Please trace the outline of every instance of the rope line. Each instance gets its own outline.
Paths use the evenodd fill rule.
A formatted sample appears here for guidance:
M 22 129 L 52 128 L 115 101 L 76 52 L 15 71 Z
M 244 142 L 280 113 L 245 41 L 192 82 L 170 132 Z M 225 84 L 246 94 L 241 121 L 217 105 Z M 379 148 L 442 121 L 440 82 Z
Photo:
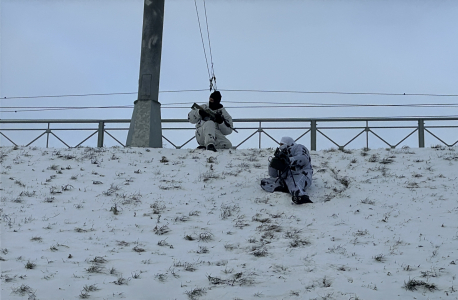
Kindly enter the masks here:
M 202 43 L 205 59 L 205 60 L 207 68 L 208 75 L 211 79 L 210 71 L 208 63 L 207 54 L 206 55 L 205 45 L 202 32 L 200 19 L 198 11 L 197 3 L 196 0 L 194 0 L 196 11 L 199 28 Z
M 216 78 L 214 70 L 214 65 L 212 55 L 212 50 L 211 46 L 209 30 L 208 21 L 207 15 L 206 4 L 205 0 L 203 0 L 203 4 L 204 8 L 206 25 L 207 32 L 207 36 L 209 48 L 210 57 L 211 67 L 211 76 L 209 80 L 210 80 L 210 91 L 213 90 L 217 90 L 216 79 Z

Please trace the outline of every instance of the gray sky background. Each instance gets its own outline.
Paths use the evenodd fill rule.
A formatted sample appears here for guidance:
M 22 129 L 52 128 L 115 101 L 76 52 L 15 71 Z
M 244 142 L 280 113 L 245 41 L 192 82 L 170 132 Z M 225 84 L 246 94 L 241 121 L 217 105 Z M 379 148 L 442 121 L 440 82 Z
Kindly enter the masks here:
M 292 0 L 278 1 L 207 0 L 206 5 L 215 73 L 219 89 L 289 90 L 315 92 L 355 92 L 457 94 L 458 62 L 458 1 L 419 0 L 385 1 Z M 4 107 L 54 107 L 133 105 L 138 87 L 138 80 L 143 9 L 143 0 L 1 0 L 1 73 L 0 90 L 2 119 L 91 118 L 131 118 L 133 109 L 96 109 L 26 112 L 19 108 L 9 109 Z M 455 108 L 259 108 L 239 109 L 244 105 L 232 101 L 312 103 L 404 104 L 413 103 L 458 103 L 458 97 L 350 95 L 232 92 L 223 92 L 223 103 L 234 118 L 251 117 L 304 117 L 435 116 L 458 115 Z M 160 90 L 207 89 L 209 84 L 202 44 L 193 0 L 166 0 L 165 9 Z M 208 100 L 209 91 L 188 93 L 161 93 L 162 118 L 185 118 L 189 109 L 169 109 L 172 103 L 202 103 Z M 25 99 L 3 99 L 7 97 L 131 92 L 131 95 Z M 201 21 L 205 23 L 202 1 L 197 0 Z

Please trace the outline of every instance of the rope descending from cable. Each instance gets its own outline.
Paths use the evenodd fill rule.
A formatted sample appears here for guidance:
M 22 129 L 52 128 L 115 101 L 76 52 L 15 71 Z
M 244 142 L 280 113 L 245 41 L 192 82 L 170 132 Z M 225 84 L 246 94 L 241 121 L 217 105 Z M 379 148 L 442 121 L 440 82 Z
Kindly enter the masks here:
M 210 91 L 217 90 L 216 79 L 215 73 L 214 70 L 214 62 L 213 64 L 211 45 L 210 38 L 208 22 L 205 0 L 203 0 L 204 13 L 205 17 L 206 26 L 207 34 L 208 45 L 210 57 L 210 68 L 208 61 L 206 52 L 205 43 L 203 37 L 201 24 L 196 0 L 194 0 L 195 4 L 196 11 L 199 28 L 202 44 L 206 63 L 208 76 L 209 76 L 210 87 Z

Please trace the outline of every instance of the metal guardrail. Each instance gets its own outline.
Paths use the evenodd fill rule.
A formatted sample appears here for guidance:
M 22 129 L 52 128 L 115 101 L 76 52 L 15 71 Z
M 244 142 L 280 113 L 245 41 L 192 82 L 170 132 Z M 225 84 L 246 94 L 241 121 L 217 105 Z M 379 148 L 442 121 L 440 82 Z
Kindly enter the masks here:
M 300 134 L 294 139 L 298 140 L 310 133 L 310 150 L 317 150 L 317 137 L 320 136 L 342 150 L 361 136 L 365 136 L 366 148 L 369 148 L 369 136 L 372 135 L 391 148 L 396 148 L 408 138 L 417 132 L 418 144 L 419 148 L 425 147 L 425 134 L 428 133 L 435 139 L 446 146 L 451 147 L 457 144 L 458 140 L 451 144 L 447 143 L 432 131 L 436 128 L 449 129 L 458 129 L 458 125 L 428 125 L 438 121 L 458 121 L 458 118 L 450 117 L 429 117 L 379 118 L 374 117 L 370 118 L 292 118 L 286 119 L 270 118 L 248 119 L 234 119 L 234 125 L 239 131 L 244 130 L 254 131 L 233 148 L 238 148 L 257 134 L 259 141 L 258 147 L 262 148 L 262 136 L 265 135 L 276 143 L 279 142 L 268 132 L 272 130 L 299 130 Z M 111 137 L 115 142 L 124 147 L 126 145 L 109 132 L 120 130 L 128 132 L 128 126 L 124 128 L 106 127 L 115 124 L 129 124 L 131 119 L 123 119 L 91 120 L 71 119 L 53 120 L 0 120 L 0 137 L 2 141 L 8 141 L 12 145 L 19 146 L 13 140 L 10 133 L 21 131 L 37 131 L 41 133 L 23 146 L 30 146 L 42 137 L 46 135 L 46 147 L 49 147 L 50 136 L 54 137 L 67 147 L 80 147 L 93 136 L 97 135 L 97 147 L 103 147 L 106 136 Z M 170 143 L 176 149 L 182 148 L 194 139 L 194 127 L 189 124 L 187 119 L 162 119 L 163 132 L 183 130 L 190 131 L 190 138 L 183 144 L 177 145 L 163 134 L 163 139 Z M 90 135 L 74 146 L 70 146 L 56 134 L 60 131 L 91 131 Z M 409 133 L 396 143 L 388 143 L 387 139 L 376 133 L 376 129 L 402 129 L 409 129 Z M 339 144 L 327 134 L 325 130 L 350 130 L 348 129 L 358 130 L 357 134 L 351 137 L 347 142 Z M 60 124 L 80 124 L 89 125 L 92 127 L 74 128 L 59 128 L 54 126 Z M 5 128 L 11 125 L 19 126 L 19 124 L 33 124 L 39 127 L 25 128 Z M 363 123 L 363 125 L 351 126 L 343 126 L 336 123 L 356 123 Z M 409 122 L 415 125 L 385 125 L 391 122 L 404 123 Z M 188 126 L 174 127 L 164 127 L 170 124 L 184 124 Z M 247 127 L 240 127 L 236 124 L 249 124 Z M 455 138 L 458 136 L 455 130 L 451 136 Z M 276 124 L 269 127 L 265 124 Z M 325 126 L 333 123 L 335 126 Z M 256 126 L 250 126 L 250 124 L 256 124 Z

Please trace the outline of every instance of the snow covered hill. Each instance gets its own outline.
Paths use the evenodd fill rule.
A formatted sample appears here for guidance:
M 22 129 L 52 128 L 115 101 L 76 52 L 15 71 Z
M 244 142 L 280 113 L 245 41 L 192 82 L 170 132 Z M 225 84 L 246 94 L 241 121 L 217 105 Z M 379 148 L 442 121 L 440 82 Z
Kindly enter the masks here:
M 311 153 L 314 170 L 314 182 L 309 194 L 314 204 L 293 205 L 288 194 L 280 193 L 268 194 L 259 187 L 260 179 L 267 176 L 267 162 L 274 149 L 227 150 L 216 152 L 185 149 L 93 148 L 52 149 L 17 147 L 0 147 L 1 173 L 1 244 L 0 248 L 2 299 L 343 299 L 458 299 L 458 203 L 457 170 L 458 152 L 453 148 L 435 146 L 424 150 L 414 148 L 339 151 L 334 149 Z

